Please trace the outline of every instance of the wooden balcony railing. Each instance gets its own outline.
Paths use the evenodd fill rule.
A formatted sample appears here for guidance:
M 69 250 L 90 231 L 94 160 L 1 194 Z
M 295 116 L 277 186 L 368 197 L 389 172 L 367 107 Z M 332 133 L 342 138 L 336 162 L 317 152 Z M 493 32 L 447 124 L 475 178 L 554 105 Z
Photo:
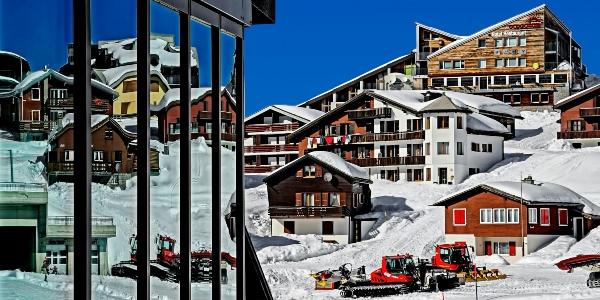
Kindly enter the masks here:
M 245 173 L 268 173 L 272 172 L 283 166 L 275 165 L 262 165 L 258 166 L 254 165 L 245 165 Z
M 600 107 L 596 107 L 592 108 L 580 108 L 580 116 L 583 117 L 600 117 Z
M 276 124 L 256 124 L 246 125 L 245 128 L 245 132 L 248 133 L 271 132 L 282 132 L 293 131 L 299 128 L 299 123 L 297 122 L 293 122 L 295 123 L 283 124 L 284 123 Z
M 391 115 L 392 109 L 388 107 L 381 107 L 377 108 L 363 109 L 356 110 L 352 110 L 348 111 L 348 118 L 351 120 L 363 119 L 376 118 L 387 118 L 391 117 Z
M 20 131 L 49 131 L 49 122 L 45 121 L 22 121 L 20 122 L 19 123 L 19 127 Z
M 316 206 L 312 207 L 269 207 L 269 215 L 272 217 L 304 217 L 308 218 L 337 217 L 343 217 L 348 210 L 341 206 L 335 207 L 327 207 Z
M 74 104 L 74 100 L 72 96 L 67 98 L 49 98 L 46 103 L 48 107 L 53 108 L 63 108 L 61 109 L 69 108 L 73 108 Z M 101 111 L 107 110 L 109 106 L 108 105 L 107 101 L 100 99 L 95 99 L 93 100 L 92 101 L 91 106 L 93 110 L 103 110 Z
M 419 139 L 424 139 L 425 135 L 424 131 L 419 131 L 402 132 L 394 133 L 370 133 L 358 135 L 351 135 L 351 143 L 365 143 L 387 141 L 412 140 Z
M 600 138 L 600 130 L 596 130 L 594 131 L 570 131 L 558 132 L 557 134 L 557 138 L 560 139 L 583 139 Z
M 275 152 L 294 151 L 298 151 L 299 149 L 298 145 L 290 145 L 287 144 L 283 145 L 266 145 L 246 146 L 245 149 L 245 153 L 254 153 Z
M 198 114 L 198 118 L 200 119 L 211 120 L 212 118 L 212 112 L 210 111 L 200 111 Z M 232 120 L 232 113 L 230 112 L 222 111 L 221 114 L 221 119 L 224 120 Z
M 352 163 L 361 167 L 386 166 L 405 165 L 420 165 L 425 164 L 425 156 L 406 156 L 402 157 L 393 157 L 371 158 L 353 158 L 346 161 Z
M 69 173 L 74 171 L 74 162 L 48 162 L 47 169 L 48 172 L 62 172 Z M 92 173 L 115 173 L 115 164 L 111 162 L 92 162 Z

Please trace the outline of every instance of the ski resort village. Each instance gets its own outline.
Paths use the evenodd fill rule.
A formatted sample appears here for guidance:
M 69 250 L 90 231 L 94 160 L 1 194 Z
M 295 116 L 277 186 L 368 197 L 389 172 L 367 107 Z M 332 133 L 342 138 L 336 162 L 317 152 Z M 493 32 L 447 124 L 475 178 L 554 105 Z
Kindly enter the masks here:
M 150 91 L 151 299 L 179 299 L 180 162 L 183 154 L 182 127 L 190 126 L 191 141 L 192 247 L 192 296 L 207 300 L 211 292 L 212 255 L 211 232 L 221 231 L 221 278 L 223 299 L 236 299 L 236 244 L 232 217 L 236 196 L 235 174 L 238 163 L 245 171 L 245 197 L 246 227 L 273 299 L 337 299 L 349 297 L 385 297 L 389 299 L 600 299 L 600 85 L 587 80 L 595 70 L 587 70 L 577 38 L 588 33 L 572 31 L 551 6 L 541 5 L 511 16 L 499 11 L 496 19 L 477 31 L 455 34 L 414 21 L 414 32 L 396 58 L 388 61 L 364 55 L 373 68 L 363 73 L 341 75 L 348 80 L 292 105 L 288 99 L 275 99 L 254 111 L 239 112 L 234 71 L 216 94 L 199 79 L 204 71 L 199 48 L 191 47 L 191 108 L 181 108 L 183 84 L 180 79 L 180 47 L 174 35 L 153 32 L 150 39 Z M 71 299 L 73 292 L 74 255 L 75 151 L 74 103 L 86 100 L 75 97 L 73 45 L 64 45 L 66 55 L 62 67 L 34 69 L 22 53 L 0 50 L 0 231 L 8 240 L 0 252 L 0 299 Z M 91 48 L 92 248 L 92 294 L 95 299 L 136 299 L 138 129 L 136 37 L 95 41 Z M 224 220 L 219 228 L 211 228 L 211 168 L 221 168 L 221 210 Z M 211 165 L 211 154 L 221 143 L 221 166 Z M 212 123 L 214 104 L 220 94 L 220 124 Z M 184 112 L 191 112 L 191 124 L 180 124 Z M 323 65 L 318 72 L 336 73 Z M 243 161 L 235 161 L 238 151 L 243 151 Z M 244 125 L 235 118 L 245 116 Z

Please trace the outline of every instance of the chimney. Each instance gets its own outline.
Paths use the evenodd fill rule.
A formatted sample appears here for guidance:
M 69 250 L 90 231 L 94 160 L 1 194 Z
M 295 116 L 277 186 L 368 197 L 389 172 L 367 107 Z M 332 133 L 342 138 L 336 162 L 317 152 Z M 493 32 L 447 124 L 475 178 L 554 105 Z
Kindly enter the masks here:
M 528 176 L 524 178 L 523 178 L 522 182 L 530 184 L 535 184 L 534 179 L 533 180 L 532 176 Z

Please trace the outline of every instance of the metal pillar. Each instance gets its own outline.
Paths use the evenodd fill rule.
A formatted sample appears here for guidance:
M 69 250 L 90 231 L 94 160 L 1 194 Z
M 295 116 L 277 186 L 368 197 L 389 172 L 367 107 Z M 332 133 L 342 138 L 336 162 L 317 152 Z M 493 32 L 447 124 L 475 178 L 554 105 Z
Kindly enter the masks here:
M 212 108 L 212 131 L 210 135 L 211 139 L 212 159 L 212 252 L 212 299 L 219 300 L 221 295 L 221 224 L 222 220 L 221 215 L 221 88 L 220 84 L 221 70 L 221 33 L 220 26 L 211 25 L 211 67 L 212 89 L 211 94 Z
M 245 287 L 245 240 L 244 236 L 245 226 L 245 195 L 244 168 L 245 164 L 244 151 L 244 117 L 245 113 L 244 92 L 244 46 L 242 37 L 236 37 L 236 51 L 234 68 L 235 72 L 236 128 L 236 200 L 236 214 L 235 218 L 236 246 L 236 299 L 243 300 L 246 298 Z

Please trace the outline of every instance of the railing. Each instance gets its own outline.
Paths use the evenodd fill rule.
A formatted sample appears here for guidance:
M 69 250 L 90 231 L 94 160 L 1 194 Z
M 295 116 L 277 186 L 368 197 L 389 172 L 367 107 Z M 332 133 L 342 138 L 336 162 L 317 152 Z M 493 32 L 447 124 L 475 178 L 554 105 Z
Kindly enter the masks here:
M 593 131 L 572 131 L 558 132 L 557 134 L 557 138 L 560 139 L 581 139 L 596 138 L 600 138 L 600 130 L 597 130 Z
M 278 165 L 263 165 L 259 166 L 251 165 L 245 165 L 245 173 L 269 173 L 274 171 L 283 166 Z
M 402 132 L 394 133 L 370 133 L 358 135 L 351 135 L 351 143 L 367 143 L 385 141 L 413 140 L 418 139 L 424 139 L 425 135 L 424 131 L 419 131 Z
M 295 122 L 294 123 L 284 124 L 258 124 L 246 125 L 245 128 L 246 133 L 270 132 L 280 132 L 293 131 L 299 128 L 299 123 Z
M 354 158 L 347 160 L 349 162 L 353 164 L 357 165 L 361 167 L 386 166 L 405 165 L 420 165 L 425 164 L 425 156 L 405 156 L 403 157 L 393 157 L 371 158 Z
M 235 141 L 235 134 L 225 133 L 221 133 L 221 140 L 226 141 Z M 212 140 L 213 133 L 192 133 L 192 137 L 193 136 L 196 134 L 198 134 L 198 136 L 204 137 L 206 141 L 207 140 Z
M 49 129 L 49 122 L 45 121 L 20 121 L 19 126 L 20 131 L 48 131 Z
M 210 111 L 200 111 L 198 114 L 198 118 L 201 119 L 212 119 L 212 112 Z M 232 113 L 230 112 L 222 111 L 221 114 L 221 119 L 226 120 L 232 120 Z
M 356 110 L 352 110 L 348 111 L 348 118 L 351 120 L 363 119 L 376 118 L 389 118 L 391 117 L 392 109 L 388 107 L 380 107 L 378 108 L 373 108 Z
M 74 216 L 47 216 L 47 225 L 62 225 L 62 226 L 66 225 L 71 226 L 69 225 L 74 225 Z M 92 225 L 99 226 L 114 226 L 113 217 L 97 216 L 92 216 L 91 221 Z
M 592 108 L 580 108 L 580 116 L 583 117 L 600 117 L 600 107 L 596 107 Z
M 335 207 L 325 207 L 315 206 L 313 207 L 273 207 L 269 208 L 269 215 L 272 217 L 336 217 L 340 217 L 344 216 L 344 211 L 343 207 L 339 206 Z
M 409 76 L 424 75 L 428 75 L 428 69 L 426 68 L 412 67 L 414 68 L 409 68 L 405 69 L 405 75 Z
M 5 192 L 43 192 L 47 191 L 46 185 L 42 183 L 33 183 L 13 182 L 0 182 L 0 191 Z
M 66 98 L 49 98 L 46 103 L 47 103 L 48 107 L 67 108 L 72 108 L 74 105 L 74 101 L 73 97 L 70 97 Z M 108 104 L 106 101 L 99 99 L 94 99 L 91 103 L 91 108 L 95 110 L 104 110 L 108 109 Z
M 47 169 L 48 172 L 74 172 L 74 162 L 48 162 Z M 92 165 L 92 173 L 115 173 L 115 168 L 114 163 L 94 162 Z
M 299 148 L 298 145 L 291 145 L 287 144 L 285 145 L 266 145 L 246 146 L 245 148 L 245 152 L 248 153 L 254 153 L 273 152 L 294 151 L 298 151 Z

